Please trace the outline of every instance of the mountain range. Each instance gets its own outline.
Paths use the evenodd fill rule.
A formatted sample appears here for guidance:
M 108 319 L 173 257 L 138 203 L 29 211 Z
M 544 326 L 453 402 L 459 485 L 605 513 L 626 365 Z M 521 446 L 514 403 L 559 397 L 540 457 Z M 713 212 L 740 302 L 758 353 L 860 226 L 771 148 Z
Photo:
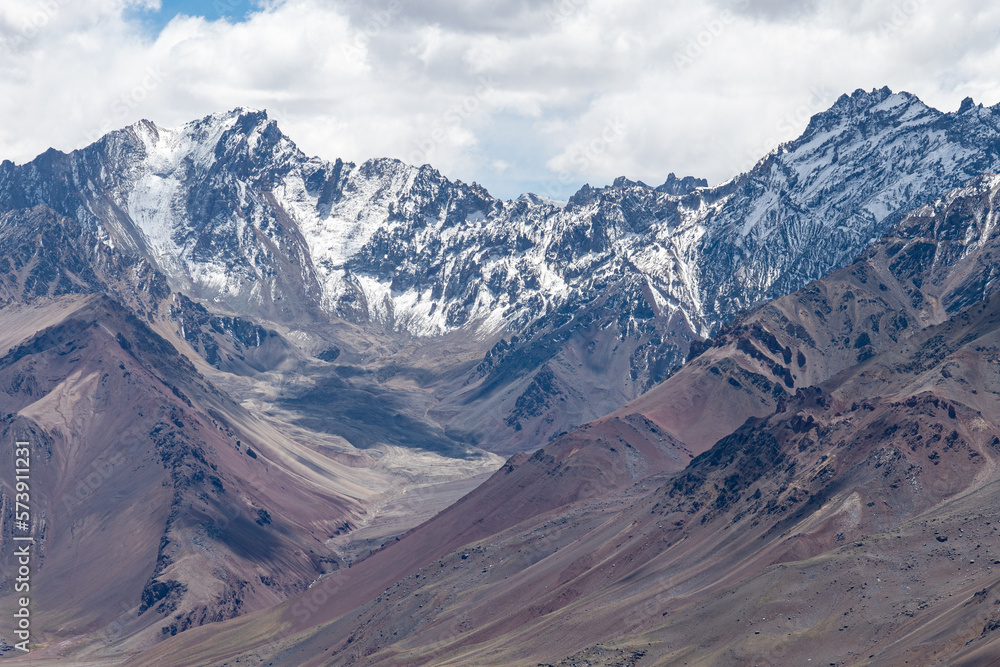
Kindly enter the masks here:
M 623 178 L 557 202 L 530 194 L 506 202 L 433 170 L 383 158 L 356 164 L 306 157 L 264 112 L 236 109 L 169 130 L 144 120 L 70 154 L 50 150 L 27 164 L 0 163 L 0 396 L 4 438 L 30 437 L 39 458 L 37 511 L 43 528 L 35 603 L 42 658 L 86 664 L 783 664 L 812 657 L 830 664 L 973 664 L 997 654 L 992 545 L 1000 421 L 993 367 L 997 363 L 1000 110 L 965 101 L 953 114 L 932 109 L 910 94 L 882 89 L 845 95 L 747 172 L 721 185 L 672 174 L 657 188 Z M 12 491 L 4 479 L 1 558 L 12 559 Z

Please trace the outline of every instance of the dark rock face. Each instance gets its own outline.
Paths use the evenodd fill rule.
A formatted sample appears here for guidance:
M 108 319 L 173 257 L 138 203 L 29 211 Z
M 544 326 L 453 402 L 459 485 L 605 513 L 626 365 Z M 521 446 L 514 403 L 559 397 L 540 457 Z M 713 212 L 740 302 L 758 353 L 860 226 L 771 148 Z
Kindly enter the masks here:
M 671 474 L 648 476 L 624 493 L 595 492 L 590 506 L 570 490 L 593 489 L 614 458 L 669 429 L 627 408 L 565 435 L 529 457 L 515 458 L 475 492 L 406 537 L 395 553 L 413 553 L 405 540 L 440 539 L 481 523 L 489 512 L 469 510 L 484 499 L 507 512 L 535 505 L 542 491 L 558 506 L 538 508 L 538 519 L 469 538 L 471 543 L 432 557 L 366 604 L 313 632 L 298 648 L 314 655 L 361 642 L 364 651 L 389 661 L 417 644 L 436 654 L 427 661 L 491 642 L 498 655 L 509 646 L 509 633 L 492 631 L 502 622 L 530 639 L 541 664 L 557 664 L 548 647 L 576 629 L 576 643 L 555 649 L 584 660 L 581 647 L 638 645 L 669 662 L 681 646 L 711 663 L 727 651 L 733 664 L 761 664 L 788 635 L 795 616 L 809 614 L 808 635 L 789 643 L 782 665 L 815 654 L 821 645 L 831 661 L 849 661 L 863 636 L 870 658 L 894 665 L 912 659 L 986 665 L 997 652 L 997 614 L 989 606 L 997 561 L 988 551 L 997 534 L 997 487 L 994 469 L 1000 449 L 1000 294 L 991 286 L 969 307 L 950 313 L 951 304 L 970 297 L 964 279 L 988 267 L 1000 242 L 991 223 L 1000 195 L 1000 178 L 985 176 L 917 211 L 851 265 L 736 320 L 700 358 L 656 389 L 660 405 L 686 398 L 690 374 L 731 375 L 736 361 L 761 367 L 777 381 L 787 373 L 815 373 L 788 386 L 779 381 L 777 408 L 762 417 L 750 418 Z M 446 585 L 452 597 L 430 611 L 414 611 Z M 921 263 L 897 262 L 909 244 L 923 245 Z M 853 621 L 860 609 L 871 607 L 881 626 Z M 653 427 L 641 434 L 608 426 L 642 421 Z M 568 473 L 589 461 L 593 466 L 584 485 Z M 935 638 L 913 634 L 914 622 L 935 624 Z M 464 630 L 441 638 L 439 627 L 460 618 Z M 618 622 L 632 608 L 645 611 L 633 625 Z M 493 348 L 490 361 L 511 354 L 506 342 Z M 969 230 L 958 238 L 948 231 L 951 224 Z M 961 583 L 947 576 L 961 566 Z M 652 406 L 647 395 L 631 406 Z M 773 629 L 760 622 L 779 618 Z M 872 355 L 857 363 L 859 350 Z M 400 622 L 419 617 L 424 625 Z
M 0 303 L 7 304 L 14 302 L 29 303 L 42 297 L 57 297 L 75 294 L 113 294 L 133 308 L 139 316 L 146 317 L 156 302 L 168 296 L 170 292 L 166 279 L 142 259 L 103 244 L 74 219 L 60 216 L 45 205 L 0 213 Z
M 500 429 L 511 448 L 536 446 L 552 435 L 614 409 L 671 375 L 689 355 L 689 348 L 756 303 L 788 293 L 854 259 L 914 206 L 926 204 L 977 174 L 1000 168 L 1000 109 L 965 105 L 958 113 L 937 112 L 910 95 L 882 89 L 842 96 L 829 110 L 815 116 L 802 136 L 767 155 L 749 172 L 714 188 L 701 179 L 671 175 L 657 188 L 621 177 L 608 187 L 584 186 L 563 206 L 530 194 L 504 203 L 477 185 L 451 181 L 430 167 L 412 167 L 395 160 L 375 159 L 359 164 L 305 157 L 263 112 L 240 110 L 210 116 L 172 131 L 142 121 L 71 154 L 49 151 L 25 166 L 0 165 L 0 211 L 46 205 L 95 240 L 96 253 L 109 246 L 165 276 L 170 289 L 224 307 L 231 322 L 203 323 L 184 334 L 210 364 L 241 374 L 276 367 L 285 353 L 275 337 L 263 346 L 245 345 L 237 318 L 271 331 L 269 324 L 325 327 L 340 320 L 415 340 L 417 347 L 433 348 L 445 333 L 471 334 L 482 341 L 483 363 L 459 387 L 441 390 L 446 412 L 477 395 L 502 415 L 470 437 L 475 442 Z M 92 283 L 83 264 L 31 266 L 18 291 L 57 293 Z M 900 249 L 893 271 L 919 273 L 941 249 L 915 243 Z M 993 269 L 967 278 L 969 300 L 991 283 Z M 940 230 L 943 239 L 962 235 L 962 217 L 956 209 Z M 853 336 L 854 360 L 870 358 L 874 348 Z M 581 396 L 605 395 L 601 401 L 582 402 L 564 389 L 577 386 Z M 485 355 L 501 339 L 510 346 L 503 354 Z M 535 377 L 546 363 L 558 382 Z M 790 386 L 795 365 L 778 383 Z M 332 347 L 345 349 L 333 335 Z
M 478 186 L 449 181 L 432 169 L 381 159 L 358 165 L 307 158 L 259 111 L 215 115 L 171 132 L 143 122 L 68 156 L 52 150 L 25 167 L 0 164 L 0 306 L 46 312 L 52 321 L 15 341 L 0 360 L 0 393 L 11 416 L 77 379 L 93 383 L 65 394 L 85 397 L 77 411 L 96 417 L 86 434 L 50 429 L 47 456 L 73 462 L 78 443 L 130 442 L 128 461 L 96 495 L 94 518 L 148 495 L 140 540 L 122 525 L 111 527 L 143 547 L 131 565 L 130 603 L 160 639 L 276 604 L 325 574 L 351 569 L 328 541 L 361 525 L 368 508 L 323 489 L 353 487 L 324 457 L 284 457 L 246 413 L 196 370 L 240 388 L 241 375 L 302 379 L 267 404 L 297 430 L 340 437 L 375 460 L 385 445 L 469 460 L 473 443 L 503 451 L 542 449 L 515 457 L 465 501 L 408 534 L 461 549 L 428 566 L 442 577 L 465 576 L 444 560 L 465 561 L 476 576 L 507 572 L 492 591 L 455 579 L 496 611 L 543 618 L 627 578 L 630 597 L 645 585 L 629 568 L 662 568 L 661 585 L 685 590 L 664 606 L 697 592 L 694 581 L 742 585 L 719 557 L 717 538 L 738 548 L 754 578 L 778 565 L 860 545 L 968 491 L 997 494 L 979 482 L 1000 448 L 996 400 L 1000 305 L 996 278 L 1000 179 L 968 174 L 997 168 L 998 113 L 965 103 L 957 114 L 940 114 L 908 95 L 883 90 L 846 96 L 812 121 L 806 133 L 723 187 L 672 175 L 659 188 L 621 178 L 605 188 L 583 187 L 563 207 L 533 195 L 501 203 Z M 324 626 L 323 651 L 342 640 L 379 652 L 390 633 L 354 614 L 338 614 L 336 625 Z M 70 508 L 81 522 L 53 522 L 50 557 L 68 564 L 71 545 L 105 543 L 86 527 L 83 500 Z M 376 617 L 428 617 L 428 598 L 406 595 L 407 607 L 373 606 Z M 945 551 L 964 545 L 961 529 L 950 527 L 918 538 L 914 542 Z M 577 654 L 632 664 L 646 653 L 618 648 Z M 617 620 L 622 588 L 611 605 L 592 608 L 603 632 Z M 645 400 L 574 431 L 664 380 Z M 537 533 L 565 536 L 560 548 L 538 547 Z M 519 571 L 546 560 L 545 571 L 530 583 Z M 715 580 L 682 572 L 707 564 L 719 572 Z M 508 530 L 541 513 L 550 525 Z M 453 350 L 462 352 L 444 372 L 433 366 Z M 749 311 L 743 309 L 795 287 L 800 290 Z M 487 562 L 483 553 L 509 542 L 503 557 Z M 461 609 L 461 624 L 493 623 Z M 969 626 L 990 636 L 997 619 Z M 378 552 L 386 563 L 403 536 Z M 698 433 L 691 420 L 724 424 Z M 679 643 L 643 643 L 654 654 Z M 535 600 L 544 581 L 552 584 L 541 607 Z M 581 537 L 592 520 L 597 548 Z M 621 512 L 620 528 L 607 524 L 612 510 Z M 464 602 L 452 596 L 433 612 Z M 82 461 L 67 477 L 89 472 Z M 15 417 L 0 422 L 9 436 Z
M 970 106 L 950 115 L 931 109 L 911 95 L 885 89 L 842 96 L 829 110 L 814 117 L 802 137 L 772 152 L 750 172 L 714 189 L 701 179 L 671 175 L 658 188 L 620 178 L 604 189 L 585 186 L 561 209 L 533 195 L 502 203 L 478 186 L 450 181 L 434 170 L 379 158 L 360 165 L 306 158 L 264 113 L 241 110 L 207 117 L 177 130 L 164 130 L 144 121 L 69 155 L 52 150 L 20 168 L 6 162 L 0 172 L 0 208 L 12 209 L 44 204 L 121 246 L 147 256 L 178 286 L 200 296 L 219 298 L 242 311 L 281 320 L 326 312 L 426 335 L 467 327 L 520 333 L 561 310 L 579 310 L 626 276 L 635 275 L 649 293 L 641 306 L 662 319 L 680 314 L 694 335 L 704 336 L 743 308 L 791 291 L 849 261 L 909 210 L 979 174 L 1000 168 L 1000 109 Z M 921 261 L 917 247 L 907 261 Z
M 290 348 L 277 332 L 263 327 L 242 317 L 214 315 L 202 305 L 181 294 L 175 296 L 168 310 L 169 316 L 177 321 L 184 339 L 210 364 L 218 369 L 236 373 L 270 370 L 279 361 L 290 353 Z

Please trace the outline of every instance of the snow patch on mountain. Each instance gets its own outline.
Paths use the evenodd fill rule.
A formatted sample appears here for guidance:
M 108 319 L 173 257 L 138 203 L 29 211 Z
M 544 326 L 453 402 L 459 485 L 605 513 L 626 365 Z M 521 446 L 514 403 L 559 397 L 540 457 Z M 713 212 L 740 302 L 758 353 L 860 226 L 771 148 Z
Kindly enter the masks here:
M 719 186 L 672 175 L 658 188 L 621 178 L 604 188 L 584 187 L 564 203 L 529 194 L 510 201 L 498 201 L 477 185 L 450 181 L 429 166 L 416 167 L 385 158 L 354 164 L 307 157 L 260 111 L 237 109 L 167 130 L 145 120 L 72 155 L 41 155 L 34 164 L 0 169 L 0 196 L 7 202 L 47 203 L 65 214 L 86 218 L 107 241 L 137 245 L 180 287 L 235 308 L 293 319 L 309 308 L 373 322 L 423 337 L 465 328 L 485 337 L 505 330 L 522 331 L 557 311 L 585 306 L 618 285 L 645 286 L 628 298 L 649 300 L 627 306 L 690 323 L 691 333 L 704 336 L 743 308 L 794 289 L 850 261 L 903 214 L 980 173 L 1000 170 L 1000 109 L 964 104 L 960 112 L 943 114 L 911 95 L 882 89 L 841 96 L 830 109 L 813 117 L 803 135 L 769 153 L 749 172 Z M 59 190 L 43 183 L 63 178 Z

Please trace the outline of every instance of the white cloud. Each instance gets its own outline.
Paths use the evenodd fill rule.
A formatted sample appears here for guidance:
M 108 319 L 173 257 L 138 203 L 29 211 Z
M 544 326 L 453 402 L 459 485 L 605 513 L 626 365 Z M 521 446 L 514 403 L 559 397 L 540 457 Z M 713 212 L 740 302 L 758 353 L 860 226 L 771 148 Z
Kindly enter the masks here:
M 563 198 L 585 181 L 598 186 L 621 174 L 656 185 L 671 171 L 724 181 L 780 141 L 790 140 L 841 93 L 884 86 L 913 92 L 932 105 L 952 110 L 966 94 L 989 105 L 1000 101 L 999 10 L 985 0 L 934 3 L 929 0 L 813 0 L 804 3 L 785 0 L 505 0 L 501 2 L 446 0 L 273 0 L 242 24 L 179 17 L 153 37 L 125 9 L 160 4 L 151 0 L 8 0 L 0 8 L 0 157 L 24 161 L 51 146 L 66 150 L 82 146 L 101 132 L 145 118 L 170 126 L 234 106 L 266 107 L 306 153 L 358 161 L 379 155 L 430 163 L 451 177 L 478 182 L 508 198 L 528 189 Z

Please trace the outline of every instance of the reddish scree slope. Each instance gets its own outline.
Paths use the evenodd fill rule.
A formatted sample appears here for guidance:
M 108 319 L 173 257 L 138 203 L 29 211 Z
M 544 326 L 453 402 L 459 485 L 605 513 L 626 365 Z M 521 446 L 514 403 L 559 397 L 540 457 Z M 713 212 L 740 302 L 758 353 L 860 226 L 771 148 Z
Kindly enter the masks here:
M 32 590 L 35 638 L 42 643 L 58 636 L 60 652 L 79 642 L 113 640 L 133 634 L 130 646 L 136 648 L 193 625 L 271 606 L 306 588 L 304 583 L 338 565 L 324 549 L 322 540 L 355 511 L 351 501 L 287 469 L 255 430 L 252 418 L 216 390 L 172 346 L 114 301 L 102 297 L 73 295 L 20 308 L 20 316 L 49 324 L 0 357 L 0 438 L 28 438 L 33 446 L 33 521 L 44 546 L 34 564 L 40 576 Z M 4 480 L 2 521 L 12 521 L 11 493 Z M 12 450 L 0 452 L 0 463 L 13 467 Z M 13 544 L 4 542 L 0 555 L 10 559 Z M 15 603 L 9 595 L 0 602 L 5 610 Z
M 875 357 L 815 389 L 803 390 L 774 415 L 747 423 L 697 459 L 681 474 L 655 476 L 617 494 L 583 501 L 473 542 L 414 571 L 361 607 L 326 624 L 316 613 L 317 628 L 269 649 L 272 664 L 402 665 L 425 664 L 512 665 L 569 664 L 797 664 L 810 658 L 823 664 L 971 664 L 1000 657 L 1000 621 L 994 601 L 1000 594 L 1000 481 L 1000 380 L 991 368 L 1000 362 L 1000 296 L 912 337 L 900 350 Z
M 585 638 L 614 638 L 624 631 L 618 620 L 651 601 L 670 600 L 690 620 L 673 624 L 709 647 L 701 662 L 745 656 L 765 641 L 751 638 L 734 649 L 724 625 L 706 622 L 708 610 L 727 619 L 744 606 L 710 597 L 724 585 L 749 592 L 781 583 L 767 567 L 780 562 L 834 558 L 848 579 L 850 563 L 892 528 L 901 531 L 899 544 L 911 547 L 944 512 L 957 512 L 970 521 L 968 510 L 939 505 L 942 499 L 988 497 L 995 424 L 981 416 L 999 413 L 987 383 L 968 386 L 956 401 L 957 386 L 925 388 L 929 377 L 958 377 L 947 366 L 975 353 L 979 367 L 989 368 L 992 347 L 969 348 L 969 341 L 993 335 L 990 323 L 953 321 L 950 342 L 942 346 L 924 329 L 992 294 L 994 285 L 975 279 L 997 256 L 996 228 L 988 223 L 998 195 L 995 191 L 967 193 L 915 214 L 855 264 L 744 317 L 720 335 L 712 347 L 675 376 L 627 408 L 561 438 L 528 459 L 517 457 L 475 493 L 362 564 L 328 579 L 324 589 L 337 595 L 318 594 L 216 630 L 202 629 L 165 644 L 161 650 L 182 650 L 195 662 L 210 662 L 283 637 L 289 639 L 268 650 L 290 664 L 310 658 L 348 664 L 362 653 L 361 664 L 448 659 L 457 664 L 512 664 L 547 655 L 553 660 L 584 648 Z M 527 536 L 547 522 L 577 532 L 596 506 L 602 530 L 540 559 L 546 565 L 520 573 L 516 549 L 488 560 L 486 575 L 505 557 L 507 577 L 524 581 L 516 604 L 499 605 L 493 615 L 517 614 L 518 621 L 492 627 L 484 616 L 457 617 L 454 633 L 441 635 L 442 617 L 467 612 L 454 591 L 475 595 L 477 605 L 496 602 L 461 563 L 449 569 L 457 545 L 532 544 Z M 446 581 L 453 592 L 432 609 L 401 607 L 424 623 L 400 630 L 398 609 L 385 605 L 387 591 L 433 586 L 428 571 L 455 572 Z M 875 448 L 901 429 L 927 429 L 924 439 L 951 437 L 943 419 L 960 419 L 961 449 L 916 453 L 917 441 Z M 535 609 L 534 623 L 522 617 L 539 590 L 538 572 L 560 572 L 553 586 L 574 591 Z M 702 453 L 750 417 L 736 435 L 723 439 L 679 478 L 652 477 L 632 488 L 627 483 L 646 474 L 679 469 L 687 456 Z M 894 356 L 904 371 L 859 388 L 868 369 Z M 888 472 L 897 475 L 917 497 L 908 498 L 894 480 L 885 513 L 876 500 Z M 664 629 L 658 660 L 668 659 L 663 645 L 693 647 Z M 825 616 L 808 630 L 835 637 Z M 641 488 L 658 478 L 664 486 L 645 500 Z M 926 576 L 923 588 L 929 599 L 941 593 Z M 818 394 L 800 387 L 833 382 Z M 915 466 L 923 476 L 918 484 L 905 474 Z M 375 598 L 356 613 L 340 616 L 366 599 Z M 608 586 L 619 579 L 628 583 L 628 592 Z M 912 410 L 932 410 L 937 412 L 917 420 Z M 810 511 L 778 519 L 798 506 Z M 773 456 L 745 459 L 758 449 Z M 847 549 L 856 536 L 861 553 Z M 643 615 L 639 628 L 656 625 Z M 596 603 L 611 595 L 616 603 Z

